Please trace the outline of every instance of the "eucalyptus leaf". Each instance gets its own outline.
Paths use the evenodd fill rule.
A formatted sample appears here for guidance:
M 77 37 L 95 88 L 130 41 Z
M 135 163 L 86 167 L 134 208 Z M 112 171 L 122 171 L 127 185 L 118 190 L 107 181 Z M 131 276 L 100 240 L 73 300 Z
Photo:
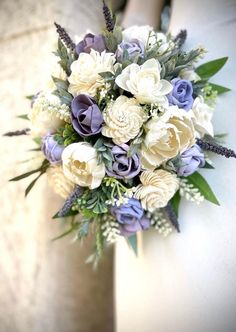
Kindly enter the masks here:
M 198 188 L 201 194 L 209 201 L 217 205 L 221 205 L 220 204 L 217 199 L 212 190 L 207 182 L 201 174 L 197 172 L 193 173 L 193 174 L 186 178 L 188 181 L 190 183 L 194 185 L 194 187 Z
M 134 252 L 137 257 L 138 255 L 138 251 L 137 238 L 137 234 L 134 234 L 126 238 L 128 243 L 130 247 Z
M 217 91 L 218 94 L 222 94 L 230 91 L 232 90 L 226 87 L 211 83 L 208 84 L 211 86 L 213 90 Z

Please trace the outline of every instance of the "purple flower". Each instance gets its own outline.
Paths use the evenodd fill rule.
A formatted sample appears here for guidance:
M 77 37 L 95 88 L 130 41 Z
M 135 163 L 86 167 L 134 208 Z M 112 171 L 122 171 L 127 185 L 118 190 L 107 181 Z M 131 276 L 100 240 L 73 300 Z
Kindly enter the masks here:
M 187 80 L 184 80 L 177 78 L 171 80 L 171 82 L 173 86 L 173 90 L 169 93 L 168 98 L 170 105 L 177 105 L 178 107 L 188 111 L 192 108 L 193 102 L 193 98 L 192 93 L 193 95 L 193 90 L 191 82 Z
M 55 140 L 53 135 L 52 134 L 48 134 L 42 138 L 42 144 L 41 148 L 46 158 L 50 163 L 55 164 L 60 163 L 61 161 L 61 156 L 64 149 L 64 146 L 58 144 Z
M 124 53 L 127 52 L 129 59 L 132 60 L 137 56 L 143 57 L 144 55 L 144 44 L 140 41 L 136 39 L 134 39 L 129 42 L 124 42 L 126 41 L 120 42 L 122 43 L 118 45 L 118 48 L 116 52 L 116 58 L 118 62 L 122 62 L 122 61 L 124 57 Z
M 80 94 L 72 100 L 71 109 L 72 107 L 71 119 L 72 117 L 72 124 L 75 131 L 83 137 L 90 136 L 98 134 L 101 130 L 103 121 L 103 117 L 101 111 L 95 103 L 93 99 L 87 95 L 84 94 Z
M 80 55 L 80 53 L 90 53 L 91 49 L 93 49 L 96 51 L 100 52 L 100 53 L 106 49 L 104 39 L 105 38 L 101 35 L 94 35 L 90 33 L 86 34 L 83 40 L 77 44 L 76 49 L 77 54 Z
M 201 149 L 197 144 L 195 144 L 189 149 L 185 151 L 181 154 L 180 159 L 182 166 L 181 165 L 177 171 L 177 175 L 186 177 L 192 174 L 200 168 L 204 166 L 205 165 L 205 161 L 204 154 Z
M 134 177 L 139 173 L 141 169 L 141 165 L 139 156 L 136 154 L 131 155 L 133 156 L 128 156 L 129 146 L 130 145 L 124 144 L 120 144 L 122 145 L 117 145 L 113 146 L 111 151 L 114 159 L 111 170 L 107 169 L 106 168 L 106 173 L 110 176 L 120 179 L 130 179 Z
M 150 226 L 150 220 L 145 216 L 144 211 L 139 200 L 132 198 L 130 198 L 127 203 L 120 206 L 112 206 L 110 209 L 111 213 L 116 219 L 120 225 L 120 229 L 121 235 L 126 236 L 130 236 L 135 233 L 142 230 L 147 230 Z

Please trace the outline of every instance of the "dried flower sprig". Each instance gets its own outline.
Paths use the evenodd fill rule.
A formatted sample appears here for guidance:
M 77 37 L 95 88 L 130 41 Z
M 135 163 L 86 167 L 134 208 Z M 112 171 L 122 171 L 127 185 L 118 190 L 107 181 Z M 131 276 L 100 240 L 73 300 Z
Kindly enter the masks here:
M 56 30 L 61 40 L 64 42 L 68 49 L 71 49 L 69 50 L 74 51 L 75 47 L 76 47 L 75 43 L 74 43 L 69 35 L 63 27 L 58 24 L 59 23 L 54 22 L 55 26 L 56 26 Z
M 187 30 L 180 30 L 180 31 L 176 36 L 174 40 L 174 41 L 178 46 L 180 49 L 182 46 L 185 42 L 187 38 Z
M 27 135 L 28 134 L 30 130 L 29 128 L 25 128 L 25 129 L 13 131 L 5 133 L 3 136 L 14 137 L 12 136 L 16 136 Z
M 67 216 L 67 215 L 70 211 L 74 203 L 79 196 L 81 196 L 84 190 L 83 188 L 77 185 L 74 190 L 71 194 L 66 200 L 63 206 L 57 214 L 56 217 L 63 217 Z
M 106 27 L 109 32 L 112 32 L 114 29 L 115 24 L 114 20 L 114 16 L 112 14 L 105 1 L 103 0 L 103 13 L 106 25 Z
M 224 157 L 229 158 L 231 157 L 236 158 L 236 153 L 231 149 L 229 149 L 225 147 L 215 143 L 206 141 L 202 139 L 197 138 L 196 143 L 204 150 L 210 151 L 215 153 L 219 155 L 226 156 Z

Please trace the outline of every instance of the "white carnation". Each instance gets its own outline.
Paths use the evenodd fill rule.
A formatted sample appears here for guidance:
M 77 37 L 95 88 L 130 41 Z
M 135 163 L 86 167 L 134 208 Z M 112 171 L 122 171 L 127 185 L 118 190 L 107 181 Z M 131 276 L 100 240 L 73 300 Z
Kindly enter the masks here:
M 105 175 L 105 165 L 102 163 L 98 164 L 97 155 L 96 149 L 92 147 L 89 143 L 85 142 L 81 142 L 68 145 L 63 151 L 62 156 L 63 170 L 65 175 L 70 181 L 83 187 L 89 187 L 91 190 L 100 186 L 101 182 Z
M 41 92 L 34 102 L 32 108 L 29 113 L 29 118 L 31 122 L 31 133 L 33 137 L 41 137 L 49 133 L 53 133 L 65 122 L 60 119 L 60 111 L 62 110 L 66 112 L 68 111 L 68 107 L 66 105 L 62 105 L 60 99 L 56 96 L 50 93 Z
M 114 73 L 115 54 L 111 53 L 107 53 L 105 50 L 101 54 L 95 50 L 91 50 L 90 54 L 86 53 L 81 53 L 78 59 L 72 63 L 71 68 L 72 72 L 68 79 L 69 83 L 70 83 L 68 91 L 74 96 L 76 96 L 82 93 L 88 94 L 91 96 L 95 96 L 98 88 L 104 85 L 104 79 L 98 74 L 104 72 L 110 72 Z
M 178 179 L 176 175 L 171 173 L 160 169 L 155 171 L 145 171 L 141 173 L 140 179 L 141 183 L 137 188 L 136 192 L 134 193 L 134 197 L 141 201 L 142 207 L 146 210 L 152 212 L 159 208 L 165 207 L 178 189 L 179 187 L 179 183 Z
M 202 137 L 206 134 L 211 135 L 209 136 L 214 136 L 214 133 L 212 121 L 213 113 L 213 109 L 206 104 L 202 96 L 198 96 L 194 101 L 192 108 L 192 109 L 189 113 L 192 117 L 193 124 L 196 131 L 196 135 Z
M 142 104 L 149 104 L 154 103 L 160 105 L 167 105 L 168 103 L 166 95 L 171 92 L 173 88 L 171 84 L 167 81 L 160 78 L 160 74 L 161 68 L 160 63 L 155 59 L 150 59 L 140 66 L 136 64 L 131 64 L 124 69 L 121 74 L 117 76 L 116 80 L 116 84 L 123 89 L 133 94 L 138 101 Z
M 146 135 L 141 148 L 141 162 L 143 168 L 152 170 L 161 165 L 163 162 L 175 157 L 182 152 L 193 145 L 195 141 L 194 128 L 191 118 L 187 112 L 175 106 L 170 106 L 168 110 L 164 114 L 159 117 L 155 117 L 149 120 L 145 126 Z
M 71 194 L 75 186 L 73 182 L 72 182 L 66 177 L 65 176 L 63 172 L 62 166 L 51 166 L 46 170 L 47 177 L 49 184 L 58 195 L 65 199 Z
M 102 135 L 112 138 L 114 143 L 119 145 L 120 144 L 125 143 L 134 138 L 138 135 L 141 128 L 146 117 L 145 113 L 135 98 L 129 98 L 125 96 L 119 96 L 116 100 L 111 102 L 108 106 L 106 110 L 103 115 L 104 117 L 105 125 L 102 129 Z

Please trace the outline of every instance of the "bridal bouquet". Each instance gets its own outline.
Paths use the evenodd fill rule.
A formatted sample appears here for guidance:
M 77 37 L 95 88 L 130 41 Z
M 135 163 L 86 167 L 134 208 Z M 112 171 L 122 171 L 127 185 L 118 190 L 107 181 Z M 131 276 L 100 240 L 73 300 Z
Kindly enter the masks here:
M 222 68 L 228 58 L 221 58 L 198 66 L 197 62 L 203 57 L 205 50 L 201 47 L 186 52 L 182 48 L 187 32 L 182 30 L 176 37 L 155 32 L 150 26 L 136 26 L 123 30 L 116 24 L 113 16 L 104 2 L 103 9 L 107 28 L 100 34 L 87 33 L 79 43 L 75 44 L 64 29 L 55 23 L 59 37 L 56 53 L 57 65 L 51 76 L 51 80 L 47 90 L 39 92 L 32 97 L 31 108 L 28 115 L 21 116 L 30 120 L 30 128 L 21 131 L 6 133 L 10 136 L 28 134 L 33 138 L 44 157 L 41 167 L 12 179 L 14 181 L 39 173 L 26 190 L 26 195 L 41 175 L 46 173 L 49 183 L 59 195 L 65 199 L 65 203 L 54 218 L 67 218 L 68 229 L 60 237 L 73 232 L 77 239 L 82 239 L 92 230 L 95 234 L 95 253 L 90 259 L 99 259 L 106 244 L 112 243 L 122 236 L 126 238 L 133 249 L 137 250 L 137 232 L 154 228 L 163 235 L 169 234 L 174 228 L 179 232 L 178 209 L 182 197 L 198 204 L 205 199 L 215 204 L 219 204 L 213 192 L 199 170 L 205 168 L 213 168 L 208 152 L 212 152 L 229 157 L 236 157 L 233 151 L 219 144 L 220 136 L 214 135 L 212 120 L 217 95 L 228 91 L 229 89 L 209 82 L 210 78 Z

